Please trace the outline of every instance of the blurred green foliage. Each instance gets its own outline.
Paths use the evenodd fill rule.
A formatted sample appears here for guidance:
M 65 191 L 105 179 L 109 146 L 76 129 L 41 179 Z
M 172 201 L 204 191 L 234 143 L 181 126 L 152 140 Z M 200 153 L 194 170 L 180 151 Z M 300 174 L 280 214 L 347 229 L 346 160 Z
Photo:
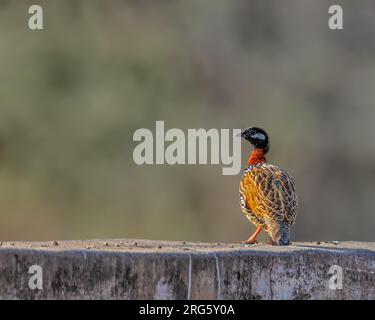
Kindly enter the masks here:
M 374 240 L 373 196 L 375 191 L 374 105 L 375 97 L 375 37 L 375 2 L 334 1 L 344 7 L 344 31 L 328 30 L 328 5 L 326 1 L 288 0 L 283 1 L 207 0 L 146 1 L 94 0 L 0 1 L 0 239 L 41 240 L 56 238 L 114 238 L 125 237 L 214 241 L 244 240 L 253 228 L 240 211 L 238 195 L 239 176 L 221 176 L 221 166 L 136 166 L 133 162 L 133 131 L 143 127 L 153 130 L 156 120 L 165 120 L 167 128 L 239 128 L 254 125 L 264 127 L 271 135 L 270 161 L 288 169 L 296 179 L 301 207 L 294 233 L 295 240 L 353 239 Z M 28 7 L 37 3 L 44 7 L 45 31 L 30 31 L 27 27 Z M 244 152 L 250 147 L 244 143 Z

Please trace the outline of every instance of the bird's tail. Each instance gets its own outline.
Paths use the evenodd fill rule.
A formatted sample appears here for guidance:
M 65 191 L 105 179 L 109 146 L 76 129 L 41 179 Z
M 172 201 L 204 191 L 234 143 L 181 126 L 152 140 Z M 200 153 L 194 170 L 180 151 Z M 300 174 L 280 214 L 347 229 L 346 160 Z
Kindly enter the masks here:
M 271 238 L 273 242 L 277 245 L 283 246 L 290 245 L 291 241 L 290 236 L 290 230 L 291 228 L 289 223 L 287 222 L 281 222 L 277 221 L 279 222 L 274 222 L 270 229 L 269 227 L 270 232 L 269 233 Z

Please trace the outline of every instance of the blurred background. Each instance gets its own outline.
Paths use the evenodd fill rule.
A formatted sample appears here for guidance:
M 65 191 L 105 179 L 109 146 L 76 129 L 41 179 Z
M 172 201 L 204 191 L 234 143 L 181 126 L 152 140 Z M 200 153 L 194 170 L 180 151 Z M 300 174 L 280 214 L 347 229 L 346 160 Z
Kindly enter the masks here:
M 74 0 L 22 1 L 0 0 L 0 240 L 32 240 L 110 238 L 139 238 L 222 242 L 244 240 L 255 229 L 242 214 L 239 205 L 238 185 L 241 176 L 222 176 L 221 165 L 158 165 L 138 166 L 133 163 L 133 132 L 140 127 L 155 131 L 155 120 L 164 120 L 167 128 L 238 128 L 257 126 L 265 128 L 271 136 L 271 149 L 268 160 L 288 170 L 295 177 L 300 199 L 300 210 L 294 231 L 293 240 L 374 240 L 375 152 L 375 1 L 271 0 L 148 0 Z M 344 30 L 333 31 L 328 28 L 328 6 L 339 3 L 344 8 Z M 39 3 L 44 9 L 44 31 L 28 30 L 28 7 Z M 244 141 L 242 151 L 244 165 L 250 148 Z

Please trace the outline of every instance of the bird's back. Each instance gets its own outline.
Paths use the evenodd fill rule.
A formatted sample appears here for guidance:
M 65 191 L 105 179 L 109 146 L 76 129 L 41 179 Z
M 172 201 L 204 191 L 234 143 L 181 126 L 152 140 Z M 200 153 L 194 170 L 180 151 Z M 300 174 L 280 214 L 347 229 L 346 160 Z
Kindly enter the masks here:
M 297 214 L 298 204 L 294 181 L 286 171 L 277 166 L 264 162 L 248 166 L 245 170 L 240 184 L 241 206 L 244 212 L 252 222 L 258 225 L 270 226 L 276 223 L 281 224 L 293 225 Z M 254 218 L 252 220 L 248 215 L 249 209 Z

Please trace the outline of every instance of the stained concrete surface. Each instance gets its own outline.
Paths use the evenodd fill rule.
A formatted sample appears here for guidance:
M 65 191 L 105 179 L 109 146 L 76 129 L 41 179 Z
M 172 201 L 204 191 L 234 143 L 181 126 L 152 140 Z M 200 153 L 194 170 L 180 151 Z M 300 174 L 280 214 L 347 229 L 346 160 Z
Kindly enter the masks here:
M 329 241 L 325 242 L 297 243 L 287 247 L 278 247 L 267 245 L 244 246 L 237 244 L 189 242 L 173 242 L 127 239 L 113 240 L 63 241 L 37 242 L 0 242 L 0 299 L 200 299 L 375 299 L 375 243 L 357 242 L 341 242 Z M 29 285 L 30 279 L 34 274 L 29 272 L 29 268 L 34 265 L 40 266 L 42 271 L 42 289 L 31 289 Z

